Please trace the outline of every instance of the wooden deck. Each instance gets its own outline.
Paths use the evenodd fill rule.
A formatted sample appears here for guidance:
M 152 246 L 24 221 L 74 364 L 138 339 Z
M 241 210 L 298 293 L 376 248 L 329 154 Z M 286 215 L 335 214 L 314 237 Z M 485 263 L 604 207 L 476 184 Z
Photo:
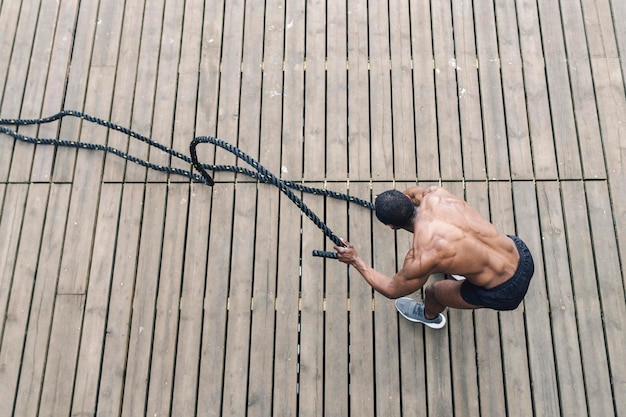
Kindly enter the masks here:
M 222 172 L 213 188 L 149 170 L 100 152 L 30 145 L 0 136 L 0 416 L 484 416 L 626 416 L 626 26 L 626 3 L 622 0 L 465 1 L 461 0 L 239 1 L 162 0 L 106 1 L 0 0 L 0 117 L 36 118 L 72 108 L 118 123 L 185 153 L 193 136 L 212 135 L 237 145 L 281 177 L 370 199 L 384 189 L 438 183 L 461 195 L 506 233 L 521 235 L 536 257 L 536 274 L 523 306 L 512 312 L 449 310 L 447 328 L 438 332 L 399 318 L 391 301 L 373 292 L 358 274 L 338 262 L 311 257 L 311 250 L 333 247 L 320 230 L 274 187 Z M 409 249 L 410 235 L 384 229 L 368 210 L 318 196 L 304 195 L 304 201 L 339 235 L 348 238 L 377 269 L 392 275 Z M 60 123 L 18 129 L 23 134 L 107 144 L 158 164 L 190 168 L 121 134 L 67 118 Z M 203 146 L 202 161 L 240 165 L 232 155 Z

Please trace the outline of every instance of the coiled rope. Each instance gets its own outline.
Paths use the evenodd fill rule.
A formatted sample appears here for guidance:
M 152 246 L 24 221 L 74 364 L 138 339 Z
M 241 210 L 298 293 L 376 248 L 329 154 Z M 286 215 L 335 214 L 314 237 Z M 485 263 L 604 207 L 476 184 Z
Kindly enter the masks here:
M 297 182 L 282 180 L 270 172 L 257 161 L 233 145 L 210 136 L 202 136 L 194 138 L 190 144 L 190 157 L 163 145 L 145 136 L 119 125 L 78 111 L 65 110 L 51 116 L 37 119 L 0 119 L 0 132 L 19 140 L 27 143 L 103 151 L 153 170 L 179 175 L 189 178 L 193 181 L 213 186 L 214 181 L 207 171 L 219 172 L 225 171 L 247 175 L 263 183 L 271 184 L 277 187 L 335 244 L 339 246 L 344 246 L 343 242 L 332 231 L 292 190 L 343 200 L 374 210 L 374 206 L 371 202 L 348 195 L 320 188 L 313 188 Z M 37 138 L 24 135 L 4 126 L 40 125 L 60 120 L 65 117 L 74 117 L 120 132 L 160 150 L 193 166 L 199 173 L 169 166 L 157 165 L 136 157 L 110 146 L 69 140 Z M 254 170 L 232 165 L 219 165 L 203 164 L 198 161 L 196 149 L 198 145 L 208 143 L 219 147 L 231 153 L 251 166 Z M 337 258 L 337 254 L 333 252 L 314 250 L 312 255 L 330 258 Z

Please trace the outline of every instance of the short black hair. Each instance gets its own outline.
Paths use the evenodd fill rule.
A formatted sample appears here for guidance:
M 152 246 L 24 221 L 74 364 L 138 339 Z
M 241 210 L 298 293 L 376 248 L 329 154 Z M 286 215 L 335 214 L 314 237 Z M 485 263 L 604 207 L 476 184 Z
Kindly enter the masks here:
M 391 225 L 399 228 L 409 226 L 414 215 L 415 211 L 415 207 L 411 200 L 403 193 L 397 190 L 388 190 L 377 196 L 375 200 L 375 212 L 378 219 L 385 225 Z

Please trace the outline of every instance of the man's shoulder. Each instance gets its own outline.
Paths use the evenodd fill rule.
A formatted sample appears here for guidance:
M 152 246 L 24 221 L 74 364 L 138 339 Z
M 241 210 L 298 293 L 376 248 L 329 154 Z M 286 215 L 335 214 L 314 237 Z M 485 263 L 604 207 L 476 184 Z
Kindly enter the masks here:
M 423 230 L 421 236 L 416 236 L 413 242 L 413 246 L 408 252 L 405 259 L 405 265 L 409 265 L 423 273 L 429 273 L 439 272 L 454 254 L 455 250 L 454 245 L 449 237 L 438 232 L 435 227 L 429 227 L 428 230 Z M 433 224 L 428 226 L 437 226 Z

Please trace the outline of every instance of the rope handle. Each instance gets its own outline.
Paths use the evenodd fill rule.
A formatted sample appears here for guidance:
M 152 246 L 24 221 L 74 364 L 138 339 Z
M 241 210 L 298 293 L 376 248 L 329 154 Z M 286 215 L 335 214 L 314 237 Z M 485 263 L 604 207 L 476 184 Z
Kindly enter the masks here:
M 313 250 L 312 255 L 312 256 L 317 257 L 322 257 L 332 259 L 338 259 L 338 255 L 337 252 L 327 251 L 317 250 Z

